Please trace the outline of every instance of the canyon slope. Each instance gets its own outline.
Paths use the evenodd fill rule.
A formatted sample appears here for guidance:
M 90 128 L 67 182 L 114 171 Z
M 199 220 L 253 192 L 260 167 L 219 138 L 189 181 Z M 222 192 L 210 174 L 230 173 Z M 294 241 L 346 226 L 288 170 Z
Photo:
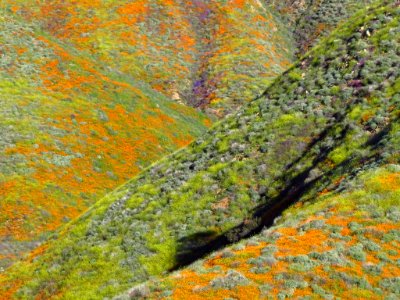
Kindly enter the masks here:
M 198 111 L 176 103 L 144 84 L 114 73 L 100 70 L 94 60 L 59 42 L 36 27 L 18 19 L 12 14 L 2 13 L 0 20 L 0 66 L 0 224 L 0 267 L 5 267 L 22 253 L 33 248 L 53 230 L 75 218 L 105 194 L 138 173 L 152 162 L 186 145 L 205 130 L 210 121 Z
M 195 107 L 206 109 L 214 115 L 221 117 L 236 110 L 240 105 L 260 95 L 271 81 L 292 63 L 294 48 L 291 34 L 279 17 L 258 0 L 245 1 L 241 0 L 220 1 L 198 0 L 174 0 L 162 1 L 158 0 L 122 1 L 86 0 L 82 1 L 68 0 L 64 1 L 50 0 L 35 2 L 24 0 L 6 0 L 9 8 L 24 18 L 35 21 L 45 30 L 61 41 L 66 42 L 96 58 L 103 68 L 109 68 L 146 82 L 153 88 L 169 97 Z
M 395 298 L 399 295 L 399 218 L 400 130 L 399 27 L 400 9 L 397 1 L 379 1 L 355 14 L 274 81 L 261 96 L 246 104 L 239 111 L 213 126 L 208 132 L 185 148 L 161 160 L 98 202 L 83 215 L 62 228 L 27 259 L 14 265 L 0 279 L 1 297 L 15 299 L 52 298 L 56 299 L 157 298 L 194 299 L 236 297 L 244 299 L 273 296 L 285 298 L 313 295 L 322 297 Z M 183 269 L 171 277 L 161 278 L 153 284 L 155 276 L 164 276 L 177 269 Z M 239 241 L 236 245 L 220 250 Z
M 205 131 L 215 119 L 235 110 L 261 93 L 272 80 L 292 63 L 294 48 L 291 43 L 291 35 L 279 18 L 258 1 L 235 1 L 231 3 L 208 1 L 72 1 L 45 1 L 5 0 L 0 3 L 1 18 L 0 103 L 0 262 L 1 270 L 40 245 L 53 231 L 74 219 L 106 194 L 162 157 L 186 145 Z M 200 111 L 206 111 L 211 119 Z

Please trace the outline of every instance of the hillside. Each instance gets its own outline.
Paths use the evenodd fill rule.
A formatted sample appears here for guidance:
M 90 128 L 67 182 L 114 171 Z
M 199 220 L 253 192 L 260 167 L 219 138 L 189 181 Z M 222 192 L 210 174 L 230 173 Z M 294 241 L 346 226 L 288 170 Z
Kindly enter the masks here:
M 360 9 L 372 3 L 372 0 L 322 0 L 318 1 L 310 0 L 265 0 L 266 4 L 279 12 L 283 18 L 290 24 L 289 28 L 291 28 L 297 48 L 297 54 L 300 56 L 304 54 L 323 37 L 327 35 L 341 23 L 345 21 Z
M 302 272 L 302 261 L 320 272 L 321 281 L 315 286 L 316 293 L 339 293 L 344 284 L 364 287 L 366 296 L 378 286 L 382 295 L 398 294 L 397 279 L 399 273 L 397 236 L 399 231 L 398 208 L 399 166 L 400 162 L 399 23 L 400 8 L 395 1 L 380 1 L 376 5 L 356 14 L 272 84 L 259 99 L 252 101 L 237 113 L 214 125 L 209 132 L 182 150 L 163 159 L 97 203 L 81 217 L 65 226 L 29 259 L 16 264 L 0 279 L 3 298 L 23 298 L 101 299 L 114 296 L 155 276 L 188 264 L 215 250 L 259 232 L 286 208 L 296 202 L 301 203 L 290 209 L 278 226 L 266 231 L 272 235 L 266 242 L 257 236 L 243 250 L 239 263 L 243 263 L 247 250 L 256 256 L 267 243 L 277 242 L 277 265 L 283 269 L 270 269 L 276 281 L 269 283 L 272 289 L 295 294 L 294 288 L 306 290 L 309 280 Z M 224 279 L 194 274 L 187 270 L 181 276 L 192 276 L 203 286 L 213 279 L 217 297 L 219 288 L 224 287 Z M 227 276 L 244 286 L 258 278 L 245 268 L 240 275 L 231 271 Z M 293 242 L 308 237 L 315 241 L 315 249 L 304 247 L 301 258 L 293 257 L 300 253 L 291 250 Z M 204 263 L 217 265 L 216 272 L 228 269 L 217 253 Z M 368 272 L 379 272 L 379 267 L 384 274 L 380 283 L 367 276 Z M 179 289 L 179 278 L 175 280 L 177 296 L 193 291 L 190 287 Z M 323 253 L 330 249 L 349 254 L 335 262 L 335 253 Z M 316 218 L 316 229 L 306 224 L 309 218 Z M 375 255 L 373 243 L 379 242 L 381 251 Z M 238 289 L 228 281 L 227 286 L 234 294 Z M 336 275 L 337 279 L 326 282 L 323 277 Z M 334 261 L 321 270 L 321 262 Z M 357 261 L 368 261 L 363 270 Z M 285 271 L 290 265 L 296 277 Z M 254 283 L 246 292 L 254 292 Z M 387 262 L 375 268 L 375 263 Z M 344 268 L 354 265 L 353 271 Z M 355 209 L 356 215 L 348 217 Z
M 205 259 L 201 260 L 161 281 L 155 280 L 133 288 L 114 300 L 130 299 L 142 295 L 150 299 L 240 299 L 343 299 L 399 299 L 400 254 L 399 239 L 400 229 L 400 165 L 389 165 L 384 167 L 366 171 L 347 183 L 347 187 L 339 193 L 323 193 L 307 204 L 300 202 L 286 211 L 281 219 L 272 228 L 264 230 L 258 235 L 215 253 Z
M 175 103 L 146 86 L 114 73 L 99 70 L 94 61 L 71 48 L 59 43 L 33 25 L 19 19 L 12 14 L 1 10 L 0 23 L 0 216 L 0 268 L 7 266 L 22 253 L 35 247 L 52 231 L 79 215 L 107 192 L 124 182 L 161 157 L 187 144 L 205 130 L 208 120 L 197 111 Z
M 260 95 L 271 81 L 292 63 L 294 49 L 289 32 L 278 17 L 265 8 L 261 1 L 255 0 L 246 1 L 172 0 L 111 1 L 99 0 L 90 1 L 58 0 L 33 1 L 29 0 L 5 0 L 8 8 L 17 14 L 34 22 L 57 38 L 96 58 L 103 69 L 111 68 L 114 70 L 149 83 L 151 87 L 176 100 L 196 107 L 200 107 L 219 117 L 236 110 L 240 105 Z

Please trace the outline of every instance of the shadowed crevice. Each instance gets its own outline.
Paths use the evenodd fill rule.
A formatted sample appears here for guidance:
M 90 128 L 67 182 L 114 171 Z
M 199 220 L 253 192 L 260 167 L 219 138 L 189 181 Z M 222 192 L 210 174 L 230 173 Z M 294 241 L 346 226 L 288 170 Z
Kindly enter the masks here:
M 266 195 L 261 195 L 264 199 L 264 203 L 254 209 L 251 216 L 235 227 L 219 235 L 213 231 L 207 231 L 201 232 L 182 238 L 178 241 L 179 246 L 176 257 L 176 265 L 170 271 L 174 271 L 190 264 L 208 255 L 229 245 L 259 233 L 264 229 L 269 227 L 274 224 L 274 220 L 278 217 L 288 208 L 306 195 L 310 200 L 316 196 L 316 187 L 322 185 L 326 187 L 332 182 L 328 179 L 334 176 L 345 176 L 350 179 L 356 176 L 360 169 L 359 167 L 375 163 L 381 159 L 381 151 L 384 145 L 383 141 L 390 132 L 392 127 L 390 123 L 380 131 L 374 134 L 362 147 L 369 148 L 373 151 L 369 156 L 354 156 L 350 157 L 330 170 L 316 178 L 310 180 L 310 172 L 326 159 L 333 150 L 342 145 L 349 130 L 347 126 L 343 127 L 340 137 L 336 139 L 334 145 L 321 151 L 314 159 L 312 165 L 294 177 L 284 187 L 277 197 L 268 199 Z M 319 135 L 317 139 L 311 142 L 308 151 L 311 151 L 313 146 L 320 145 L 323 140 L 330 136 L 329 133 L 336 128 L 333 124 L 327 128 Z M 284 180 L 286 176 L 292 172 L 295 165 L 292 163 L 287 166 L 286 172 L 277 180 Z M 342 121 L 346 114 L 337 117 L 337 121 Z M 307 195 L 310 191 L 311 195 Z

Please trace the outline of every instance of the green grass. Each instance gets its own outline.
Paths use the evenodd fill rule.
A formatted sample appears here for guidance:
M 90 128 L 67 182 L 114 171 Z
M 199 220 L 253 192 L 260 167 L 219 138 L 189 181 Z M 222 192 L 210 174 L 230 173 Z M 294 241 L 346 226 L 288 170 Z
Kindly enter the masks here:
M 34 248 L 52 231 L 77 216 L 103 196 L 163 156 L 177 150 L 205 131 L 207 118 L 196 110 L 174 103 L 145 84 L 117 72 L 101 70 L 96 61 L 45 33 L 33 22 L 29 22 L 5 10 L 0 6 L 0 43 L 6 46 L 0 61 L 0 175 L 0 208 L 3 213 L 0 217 L 0 241 L 7 246 L 0 250 L 0 268 L 6 267 Z
M 259 95 L 273 79 L 286 69 L 293 62 L 294 54 L 293 38 L 286 25 L 259 1 L 251 0 L 245 3 L 220 1 L 191 1 L 173 0 L 166 2 L 156 0 L 136 1 L 67 1 L 49 0 L 45 2 L 34 2 L 26 0 L 4 0 L 2 6 L 9 11 L 15 11 L 18 16 L 32 20 L 46 32 L 66 44 L 74 46 L 84 55 L 95 58 L 103 70 L 111 69 L 143 82 L 167 96 L 191 106 L 200 107 L 212 115 L 220 117 L 236 111 L 238 107 Z
M 310 201 L 298 203 L 289 208 L 273 226 L 250 238 L 213 254 L 168 276 L 149 280 L 145 284 L 150 299 L 155 298 L 170 299 L 164 295 L 170 295 L 179 299 L 195 297 L 221 299 L 225 297 L 242 298 L 246 295 L 255 298 L 267 295 L 272 298 L 287 297 L 298 297 L 300 292 L 303 296 L 316 297 L 337 297 L 396 298 L 399 292 L 396 287 L 400 266 L 395 262 L 399 255 L 398 244 L 395 240 L 399 233 L 400 181 L 399 165 L 387 165 L 382 167 L 367 169 L 348 182 L 346 189 L 317 196 Z M 247 279 L 240 289 L 232 288 L 236 281 L 228 275 L 238 272 Z M 318 233 L 325 235 L 324 239 L 314 240 L 312 236 Z M 125 299 L 129 293 L 122 293 L 118 299 Z M 293 234 L 283 234 L 284 230 L 291 230 Z M 254 246 L 259 252 L 254 253 Z M 212 272 L 218 269 L 218 273 Z
M 359 10 L 369 5 L 375 1 L 368 0 L 348 0 L 344 1 L 340 0 L 328 0 L 314 1 L 310 0 L 293 2 L 286 0 L 281 1 L 265 0 L 266 4 L 280 13 L 284 20 L 290 24 L 297 48 L 297 53 L 299 56 L 303 55 L 338 26 L 354 15 Z
M 350 199 L 363 191 L 352 186 L 360 183 L 354 179 L 363 174 L 372 174 L 387 164 L 398 165 L 400 161 L 399 118 L 400 97 L 398 87 L 399 70 L 397 50 L 399 46 L 399 8 L 390 1 L 380 1 L 357 14 L 306 55 L 287 72 L 274 81 L 261 97 L 244 106 L 239 112 L 214 125 L 209 132 L 184 149 L 164 158 L 98 202 L 86 213 L 66 226 L 48 242 L 49 248 L 32 262 L 23 261 L 10 268 L 2 283 L 5 289 L 15 285 L 14 298 L 30 299 L 43 293 L 65 299 L 98 299 L 114 296 L 133 286 L 144 282 L 153 276 L 161 275 L 179 264 L 179 255 L 207 243 L 220 235 L 233 240 L 242 238 L 260 224 L 253 212 L 261 206 L 273 206 L 288 201 L 312 202 L 318 197 L 337 195 L 344 204 L 338 208 L 349 211 Z M 312 284 L 313 292 L 321 294 L 335 292 L 340 288 L 340 282 L 348 282 L 352 287 L 366 283 L 360 278 L 330 271 L 328 265 L 325 271 L 331 274 L 329 287 Z M 359 197 L 368 201 L 376 201 L 376 195 L 382 194 L 384 205 L 398 206 L 398 194 L 385 191 Z M 282 285 L 281 296 L 291 296 L 294 278 L 281 273 L 276 278 Z M 312 253 L 313 257 L 335 261 L 337 253 Z M 395 293 L 394 284 L 389 280 L 380 283 L 387 294 Z M 242 223 L 248 224 L 239 231 L 229 232 Z M 241 277 L 236 273 L 229 273 L 225 279 Z M 393 234 L 388 233 L 387 240 L 393 239 Z M 358 109 L 372 114 L 357 113 Z M 305 285 L 296 283 L 296 289 Z M 342 191 L 355 191 L 348 195 Z

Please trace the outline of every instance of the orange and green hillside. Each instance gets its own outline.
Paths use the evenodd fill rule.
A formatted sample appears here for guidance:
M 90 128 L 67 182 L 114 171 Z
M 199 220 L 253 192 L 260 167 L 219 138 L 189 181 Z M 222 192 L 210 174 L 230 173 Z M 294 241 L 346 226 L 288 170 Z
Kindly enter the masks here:
M 278 17 L 265 7 L 262 1 L 256 0 L 245 1 L 175 0 L 162 1 L 158 0 L 123 1 L 89 0 L 82 1 L 70 0 L 63 1 L 55 0 L 36 1 L 26 0 L 5 0 L 7 9 L 24 18 L 39 24 L 41 28 L 59 39 L 96 58 L 101 68 L 114 70 L 149 83 L 151 87 L 174 99 L 196 107 L 208 108 L 211 113 L 222 116 L 237 109 L 242 104 L 260 95 L 270 82 L 292 63 L 294 48 L 291 35 Z
M 58 42 L 32 24 L 22 21 L 11 13 L 2 12 L 0 19 L 0 205 L 0 267 L 6 266 L 22 252 L 32 249 L 51 231 L 75 218 L 107 192 L 133 176 L 159 158 L 184 146 L 204 131 L 209 121 L 197 111 L 173 102 L 145 85 L 114 73 L 99 70 L 96 62 L 73 49 Z
M 172 297 L 179 299 L 228 296 L 249 299 L 254 297 L 291 298 L 368 298 L 399 299 L 399 246 L 400 94 L 400 5 L 397 1 L 381 0 L 355 14 L 274 81 L 260 97 L 244 105 L 238 112 L 227 117 L 185 148 L 160 160 L 100 200 L 81 216 L 61 228 L 27 258 L 16 263 L 0 276 L 0 299 L 116 299 Z M 167 275 L 178 269 L 182 270 L 174 278 Z
M 390 165 L 384 168 L 365 173 L 350 184 L 354 186 L 339 194 L 335 193 L 322 194 L 308 203 L 299 203 L 288 209 L 272 228 L 263 230 L 260 234 L 217 252 L 202 260 L 197 261 L 187 268 L 174 273 L 161 281 L 151 281 L 133 288 L 125 294 L 131 297 L 143 295 L 148 299 L 173 299 L 177 300 L 192 299 L 305 299 L 397 299 L 399 295 L 400 257 L 399 235 L 400 231 L 400 166 Z
M 78 216 L 102 196 L 161 157 L 187 144 L 212 123 L 199 112 L 181 104 L 198 107 L 219 116 L 235 110 L 243 103 L 259 95 L 272 80 L 290 65 L 294 50 L 289 32 L 277 16 L 273 14 L 259 1 L 134 1 L 68 1 L 48 0 L 43 1 L 5 0 L 0 3 L 2 17 L 0 27 L 0 134 L 0 210 L 0 255 L 0 268 L 8 266 L 23 254 L 39 245 L 49 233 Z

